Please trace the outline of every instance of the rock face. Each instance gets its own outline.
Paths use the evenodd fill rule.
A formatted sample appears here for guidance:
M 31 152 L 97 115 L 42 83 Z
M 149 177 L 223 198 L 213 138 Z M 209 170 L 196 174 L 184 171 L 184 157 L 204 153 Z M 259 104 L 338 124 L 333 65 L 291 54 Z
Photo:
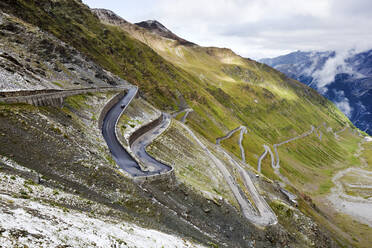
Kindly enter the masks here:
M 123 80 L 98 66 L 85 56 L 71 46 L 59 40 L 51 34 L 47 33 L 36 27 L 31 27 L 18 19 L 1 11 L 0 12 L 0 87 L 1 91 L 33 90 L 50 89 L 65 89 L 112 86 L 124 84 Z
M 354 52 L 340 53 L 332 51 L 322 52 L 305 52 L 299 51 L 274 58 L 259 60 L 262 62 L 282 72 L 288 76 L 304 83 L 315 89 L 332 101 L 345 113 L 356 126 L 367 133 L 372 134 L 372 103 L 371 99 L 372 95 L 372 50 L 355 54 Z
M 75 95 L 86 94 L 98 92 L 117 91 L 119 92 L 124 90 L 126 88 L 120 87 L 105 87 L 103 88 L 90 88 L 70 90 L 61 90 L 54 92 L 44 93 L 46 90 L 40 92 L 36 90 L 32 91 L 19 91 L 5 92 L 0 94 L 0 103 L 24 103 L 31 104 L 35 106 L 50 106 L 61 107 L 63 106 L 64 98 Z M 29 95 L 18 96 L 12 97 L 2 97 L 1 95 L 7 95 L 7 93 L 28 93 Z

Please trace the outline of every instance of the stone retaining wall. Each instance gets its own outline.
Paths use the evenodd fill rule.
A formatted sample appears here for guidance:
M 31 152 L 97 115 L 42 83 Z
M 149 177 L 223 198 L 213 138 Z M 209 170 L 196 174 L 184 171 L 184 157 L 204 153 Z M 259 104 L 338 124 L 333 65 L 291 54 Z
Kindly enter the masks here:
M 149 176 L 143 176 L 135 177 L 133 180 L 137 183 L 155 182 L 161 181 L 163 184 L 171 185 L 175 185 L 177 182 L 176 176 L 173 167 L 171 170 L 162 174 L 153 175 Z
M 134 141 L 138 138 L 143 134 L 147 132 L 158 125 L 158 124 L 162 122 L 164 117 L 162 113 L 158 118 L 151 122 L 147 124 L 142 126 L 138 129 L 133 132 L 129 138 L 129 146 L 131 147 Z
M 37 91 L 39 90 L 31 91 L 25 91 L 21 93 L 19 92 L 4 92 L 0 93 L 11 97 L 0 97 L 0 102 L 7 103 L 25 103 L 30 104 L 36 106 L 52 106 L 61 107 L 63 104 L 64 98 L 75 95 L 91 93 L 100 92 L 115 91 L 124 90 L 127 88 L 123 86 L 124 87 L 110 87 L 90 88 L 71 90 L 63 90 L 54 92 L 44 91 L 46 90 Z M 22 96 L 9 96 L 12 95 L 16 95 L 19 94 Z M 23 95 L 28 94 L 30 95 Z
M 26 96 L 40 94 L 45 94 L 49 93 L 60 92 L 64 90 L 56 89 L 44 89 L 42 90 L 24 90 L 10 91 L 6 91 L 0 92 L 0 98 L 5 97 L 3 98 L 12 97 Z

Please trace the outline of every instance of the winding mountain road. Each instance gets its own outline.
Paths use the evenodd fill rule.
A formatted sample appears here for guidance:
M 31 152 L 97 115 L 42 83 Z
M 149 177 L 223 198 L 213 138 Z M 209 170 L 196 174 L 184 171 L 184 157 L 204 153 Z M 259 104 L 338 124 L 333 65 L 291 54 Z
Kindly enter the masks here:
M 217 145 L 216 147 L 217 151 L 223 153 L 239 170 L 244 180 L 244 183 L 250 193 L 259 212 L 259 215 L 255 212 L 254 208 L 246 199 L 236 183 L 233 177 L 222 161 L 217 158 L 202 142 L 193 132 L 189 127 L 182 123 L 182 124 L 185 129 L 201 147 L 208 155 L 216 166 L 221 172 L 226 181 L 240 206 L 242 212 L 245 217 L 249 220 L 255 224 L 261 226 L 274 225 L 278 222 L 276 216 L 266 202 L 258 192 L 255 187 L 248 174 L 239 165 L 224 149 Z
M 244 149 L 242 145 L 243 136 L 247 133 L 247 128 L 244 126 L 240 126 L 228 132 L 225 136 L 217 138 L 216 141 L 216 145 L 220 145 L 220 143 L 221 141 L 229 138 L 236 132 L 240 130 L 239 140 L 238 142 L 240 149 L 242 161 L 245 163 L 246 161 L 245 157 L 245 153 Z
M 298 139 L 303 138 L 309 135 L 314 132 L 315 129 L 314 126 L 311 126 L 311 130 L 306 132 L 302 134 L 289 139 L 277 144 L 275 144 L 273 145 L 275 154 L 275 158 L 269 146 L 265 145 L 263 145 L 264 149 L 265 149 L 264 153 L 259 157 L 258 162 L 257 169 L 260 173 L 261 171 L 261 164 L 263 159 L 264 159 L 267 154 L 267 152 L 269 152 L 271 157 L 271 165 L 274 170 L 279 170 L 280 166 L 280 161 L 278 152 L 277 148 L 282 145 Z M 276 157 L 276 161 L 275 159 Z
M 319 127 L 315 129 L 314 132 L 321 142 L 322 139 L 322 136 L 323 134 L 320 129 Z
M 262 161 L 268 153 L 270 153 L 271 161 L 271 165 L 274 170 L 275 174 L 284 182 L 287 184 L 290 184 L 289 180 L 284 176 L 280 173 L 280 160 L 278 152 L 278 147 L 285 144 L 298 139 L 303 138 L 310 135 L 311 134 L 316 130 L 314 126 L 311 126 L 311 127 L 310 131 L 308 131 L 302 134 L 289 139 L 277 144 L 274 144 L 273 146 L 275 154 L 275 157 L 269 146 L 265 145 L 263 145 L 263 146 L 265 150 L 261 156 L 259 157 L 257 165 L 257 169 L 261 174 L 262 165 Z
M 183 109 L 172 114 L 172 118 L 177 118 L 175 117 L 183 112 L 185 112 L 184 116 L 182 117 L 180 121 L 183 123 L 185 123 L 187 118 L 189 114 L 189 113 L 193 112 L 193 109 L 191 108 L 185 108 L 187 109 Z
M 154 175 L 161 174 L 170 171 L 172 168 L 158 161 L 152 157 L 146 152 L 146 148 L 155 138 L 166 130 L 170 123 L 171 115 L 163 113 L 159 124 L 149 130 L 134 140 L 130 148 L 138 160 L 146 164 L 151 169 L 144 172 L 135 160 L 121 145 L 117 138 L 116 131 L 116 125 L 122 113 L 130 103 L 137 93 L 138 88 L 132 88 L 121 100 L 112 107 L 106 115 L 103 122 L 102 132 L 105 139 L 115 160 L 120 167 L 134 177 Z M 247 172 L 223 149 L 217 145 L 217 150 L 225 155 L 232 164 L 236 166 L 243 179 L 245 185 L 251 196 L 258 211 L 258 214 L 255 209 L 243 194 L 233 177 L 222 161 L 217 158 L 199 139 L 188 126 L 184 124 L 186 114 L 193 110 L 187 110 L 182 125 L 208 155 L 216 166 L 221 172 L 233 193 L 239 204 L 243 215 L 249 220 L 257 225 L 262 226 L 273 225 L 277 223 L 276 216 L 261 195 L 259 194 Z M 246 127 L 240 127 L 236 130 L 241 130 L 240 141 L 241 146 L 242 136 L 246 131 Z
M 339 135 L 338 134 L 345 131 L 347 127 L 346 125 L 344 128 L 338 131 L 334 132 L 334 137 L 338 140 L 339 139 Z
M 161 123 L 156 126 L 147 132 L 142 135 L 134 141 L 130 147 L 133 152 L 138 160 L 141 161 L 151 168 L 148 172 L 154 174 L 161 174 L 169 171 L 173 168 L 165 164 L 158 161 L 149 155 L 146 151 L 146 147 L 151 144 L 153 140 L 166 130 L 170 124 L 171 120 L 171 116 L 166 113 L 162 113 L 161 118 Z
M 280 161 L 278 152 L 277 147 L 288 143 L 298 139 L 303 138 L 307 136 L 308 136 L 313 133 L 315 129 L 314 126 L 311 126 L 311 130 L 302 134 L 289 139 L 277 144 L 275 144 L 273 145 L 275 154 L 276 156 L 276 162 L 275 166 L 272 167 L 278 169 L 280 168 Z
M 181 118 L 181 122 L 184 123 L 186 122 L 186 118 L 187 118 L 190 112 L 193 112 L 193 109 L 189 108 L 185 110 L 185 115 Z
M 321 132 L 319 127 L 317 128 L 313 127 L 312 125 L 310 131 L 308 131 L 302 134 L 287 140 L 280 143 L 276 144 L 273 145 L 275 154 L 275 157 L 273 154 L 269 146 L 265 145 L 263 145 L 263 146 L 265 150 L 258 160 L 257 167 L 258 172 L 261 172 L 262 166 L 262 160 L 263 160 L 269 151 L 271 158 L 271 165 L 274 170 L 274 171 L 285 183 L 289 184 L 289 180 L 281 174 L 279 170 L 280 168 L 280 160 L 277 148 L 282 145 L 301 138 L 308 136 L 314 132 L 315 134 L 319 139 L 321 142 L 323 133 Z M 335 138 L 338 139 L 338 133 L 340 133 L 346 130 L 347 126 L 344 127 L 344 128 L 334 133 Z M 323 123 L 325 129 L 326 127 L 327 129 L 326 123 Z M 327 131 L 333 129 L 329 128 L 328 127 Z
M 147 145 L 169 124 L 169 116 L 165 115 L 165 116 L 158 126 L 155 127 L 139 137 L 134 142 L 135 146 L 132 146 L 134 154 L 145 163 L 149 163 L 152 167 L 152 171 L 143 171 L 136 161 L 123 147 L 118 140 L 116 132 L 116 125 L 121 115 L 136 95 L 139 87 L 134 87 L 129 89 L 128 93 L 108 111 L 103 121 L 102 132 L 104 138 L 115 161 L 119 166 L 133 177 L 156 175 L 165 172 L 170 171 L 172 168 L 156 160 L 147 154 L 145 150 Z
M 271 158 L 271 165 L 275 167 L 275 160 L 272 152 L 269 146 L 265 145 L 263 145 L 263 146 L 265 150 L 263 154 L 259 157 L 258 162 L 257 170 L 260 172 L 261 172 L 261 164 L 263 159 L 267 154 L 269 151 Z
M 241 207 L 243 213 L 245 217 L 254 223 L 261 226 L 274 225 L 278 222 L 277 218 L 275 214 L 269 206 L 265 200 L 258 192 L 249 175 L 244 168 L 243 168 L 237 163 L 235 159 L 232 158 L 230 154 L 225 151 L 224 149 L 217 145 L 217 150 L 222 153 L 223 153 L 226 158 L 237 168 L 239 172 L 242 177 L 245 188 L 247 189 L 256 207 L 257 211 L 253 208 L 249 202 L 241 195 L 241 190 L 236 193 L 240 194 L 239 198 L 241 202 L 237 199 Z M 237 188 L 239 186 L 233 185 Z

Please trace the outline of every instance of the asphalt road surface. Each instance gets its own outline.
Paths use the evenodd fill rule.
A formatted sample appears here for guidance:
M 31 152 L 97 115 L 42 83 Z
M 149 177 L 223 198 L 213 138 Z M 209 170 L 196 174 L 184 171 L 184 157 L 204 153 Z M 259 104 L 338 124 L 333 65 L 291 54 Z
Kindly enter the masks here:
M 170 170 L 169 166 L 163 164 L 152 158 L 145 152 L 146 143 L 137 147 L 142 150 L 143 156 L 161 169 L 159 169 L 152 171 L 143 171 L 137 162 L 133 158 L 122 146 L 118 140 L 115 131 L 116 124 L 121 114 L 136 95 L 138 88 L 133 86 L 128 92 L 122 99 L 109 110 L 105 117 L 103 121 L 102 132 L 105 140 L 115 161 L 119 166 L 122 169 L 129 173 L 133 177 L 154 175 L 164 171 Z M 162 122 L 160 125 L 164 124 Z M 141 139 L 142 136 L 138 138 Z M 148 131 L 151 132 L 152 130 Z

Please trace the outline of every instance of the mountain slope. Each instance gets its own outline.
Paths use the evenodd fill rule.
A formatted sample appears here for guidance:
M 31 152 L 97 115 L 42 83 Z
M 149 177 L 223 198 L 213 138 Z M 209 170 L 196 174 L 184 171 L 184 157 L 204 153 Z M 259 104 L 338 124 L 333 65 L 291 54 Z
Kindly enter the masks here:
M 230 130 L 242 125 L 247 126 L 249 134 L 244 136 L 243 145 L 249 165 L 244 165 L 247 171 L 253 173 L 258 157 L 263 151 L 262 144 L 274 144 L 308 131 L 311 125 L 319 127 L 325 123 L 335 130 L 341 130 L 348 124 L 352 126 L 346 117 L 331 103 L 310 88 L 267 66 L 238 56 L 228 49 L 208 48 L 180 44 L 177 40 L 169 39 L 115 17 L 110 13 L 107 18 L 110 25 L 104 24 L 85 6 L 78 1 L 71 0 L 59 1 L 19 1 L 1 1 L 1 9 L 20 18 L 30 26 L 35 25 L 70 45 L 103 68 L 140 87 L 140 95 L 161 110 L 173 111 L 189 106 L 195 110 L 187 117 L 187 123 L 205 142 L 210 144 Z M 318 188 L 327 190 L 330 178 L 336 171 L 351 165 L 351 154 L 360 139 L 354 135 L 347 135 L 338 143 L 331 132 L 325 133 L 325 142 L 319 142 L 316 137 L 310 137 L 302 143 L 298 142 L 279 151 L 282 162 L 281 172 L 294 183 L 286 188 L 299 195 L 299 209 L 291 207 L 281 194 L 278 186 L 269 179 L 278 179 L 266 159 L 263 163 L 263 172 L 267 177 L 256 178 L 254 182 L 280 217 L 280 224 L 262 230 L 254 226 L 241 216 L 239 210 L 228 201 L 215 201 L 204 196 L 205 189 L 199 177 L 210 183 L 209 175 L 198 176 L 193 167 L 198 165 L 198 160 L 192 151 L 202 154 L 195 145 L 185 151 L 187 136 L 176 125 L 165 137 L 170 138 L 175 147 L 170 147 L 168 143 L 158 142 L 160 152 L 153 156 L 168 155 L 168 160 L 177 155 L 172 148 L 189 155 L 190 165 L 180 165 L 182 175 L 176 178 L 176 186 L 158 182 L 141 185 L 135 184 L 113 168 L 106 174 L 100 174 L 94 165 L 82 163 L 87 173 L 78 172 L 78 180 L 89 180 L 93 192 L 104 192 L 106 188 L 110 199 L 105 199 L 105 204 L 118 209 L 147 225 L 151 224 L 159 229 L 197 240 L 206 244 L 213 241 L 222 246 L 243 247 L 255 242 L 257 246 L 301 246 L 310 246 L 315 240 L 320 247 L 334 245 L 324 228 L 331 230 L 333 238 L 342 243 L 353 243 L 352 238 L 346 234 L 347 230 L 334 231 L 328 221 L 303 192 L 313 195 L 317 194 Z M 73 177 L 71 171 L 79 167 L 69 166 L 64 170 L 63 155 L 57 152 L 60 177 L 38 164 L 48 164 L 48 158 L 39 155 L 35 145 L 28 154 L 24 145 L 21 154 L 11 154 L 22 142 L 22 136 L 16 135 L 21 131 L 30 135 L 27 145 L 32 146 L 34 140 L 38 140 L 35 130 L 43 130 L 38 122 L 24 128 L 24 115 L 34 119 L 58 114 L 57 123 L 63 123 L 72 116 L 74 121 L 67 126 L 74 126 L 73 134 L 81 132 L 83 137 L 95 131 L 90 128 L 90 120 L 97 126 L 92 114 L 83 115 L 96 99 L 89 96 L 70 99 L 67 109 L 41 108 L 41 114 L 38 108 L 4 106 L 2 142 L 8 146 L 2 146 L 0 152 L 25 165 L 31 160 L 35 169 L 52 174 L 54 180 Z M 222 146 L 239 158 L 240 150 L 235 141 L 236 136 L 223 142 Z M 40 143 L 53 148 L 62 134 L 55 140 L 40 139 Z M 305 189 L 304 184 L 308 185 L 316 175 L 320 180 L 314 183 L 314 190 Z M 228 197 L 229 192 L 217 192 L 225 186 L 221 183 L 214 193 Z M 79 155 L 67 153 L 68 158 L 72 165 Z M 103 154 L 98 154 L 99 161 L 111 161 Z M 320 225 L 314 224 L 303 212 L 315 219 Z M 85 141 L 81 138 L 74 146 L 79 147 Z M 89 193 L 84 192 L 83 196 L 93 200 Z M 317 241 L 313 238 L 317 232 L 321 237 Z M 96 190 L 94 180 L 101 182 Z M 203 166 L 208 166 L 208 162 L 204 157 Z M 300 232 L 294 230 L 306 225 Z M 81 120 L 85 126 L 79 128 Z M 171 150 L 164 153 L 164 147 Z M 115 193 L 115 188 L 123 189 Z
M 334 52 L 303 52 L 299 51 L 285 55 L 270 59 L 262 59 L 261 62 L 274 67 L 288 76 L 304 83 L 319 91 L 326 97 L 335 103 L 350 119 L 356 126 L 372 135 L 372 105 L 371 101 L 372 91 L 372 50 L 355 54 L 342 54 Z
M 209 93 L 225 107 L 224 116 L 232 110 L 234 116 L 238 116 L 238 123 L 232 125 L 224 124 L 227 128 L 221 136 L 242 124 L 247 125 L 250 132 L 244 136 L 243 145 L 248 163 L 255 166 L 259 155 L 264 151 L 262 144 L 267 142 L 272 144 L 306 132 L 311 128 L 305 124 L 316 120 L 313 125 L 319 128 L 323 135 L 321 143 L 317 137 L 311 136 L 303 141 L 295 142 L 284 148 L 279 150 L 282 165 L 280 170 L 299 190 L 304 191 L 313 196 L 317 199 L 317 204 L 323 205 L 327 193 L 332 187 L 331 177 L 336 172 L 355 163 L 354 153 L 360 138 L 347 135 L 344 142 L 338 142 L 329 130 L 329 120 L 338 115 L 339 111 L 326 101 L 316 105 L 317 94 L 309 88 L 288 79 L 276 71 L 254 61 L 237 56 L 231 50 L 211 47 L 185 46 L 155 34 L 151 30 L 143 29 L 129 23 L 123 25 L 110 19 L 104 12 L 116 15 L 106 10 L 95 10 L 103 22 L 112 25 L 119 26 L 133 37 L 152 47 L 156 52 L 168 61 L 198 78 L 201 86 L 207 89 Z M 209 139 L 215 141 L 217 131 L 211 128 L 203 129 L 203 125 L 210 127 L 211 123 L 203 123 L 197 120 L 206 114 L 210 117 L 214 113 L 201 111 L 197 102 L 193 101 L 189 105 L 196 111 L 188 116 L 188 124 Z M 236 139 L 229 139 L 221 144 L 239 158 L 241 153 Z M 275 174 L 270 167 L 269 159 L 264 159 L 263 173 L 272 178 L 277 178 Z M 344 237 L 355 229 L 347 229 L 342 235 L 338 229 L 334 232 Z M 334 130 L 344 130 L 336 125 L 330 124 Z M 330 216 L 331 222 L 339 221 Z M 330 220 L 322 220 L 324 226 Z M 316 182 L 312 181 L 315 177 L 320 178 Z M 320 112 L 326 111 L 325 118 Z M 307 114 L 315 114 L 314 119 Z M 165 149 L 159 145 L 158 150 Z M 291 125 L 287 122 L 291 118 Z M 169 153 L 166 158 L 172 157 Z M 326 120 L 322 123 L 316 121 Z M 225 123 L 229 120 L 221 120 Z M 327 128 L 323 128 L 325 122 Z M 301 131 L 295 128 L 303 128 Z M 213 136 L 209 136 L 210 131 Z

